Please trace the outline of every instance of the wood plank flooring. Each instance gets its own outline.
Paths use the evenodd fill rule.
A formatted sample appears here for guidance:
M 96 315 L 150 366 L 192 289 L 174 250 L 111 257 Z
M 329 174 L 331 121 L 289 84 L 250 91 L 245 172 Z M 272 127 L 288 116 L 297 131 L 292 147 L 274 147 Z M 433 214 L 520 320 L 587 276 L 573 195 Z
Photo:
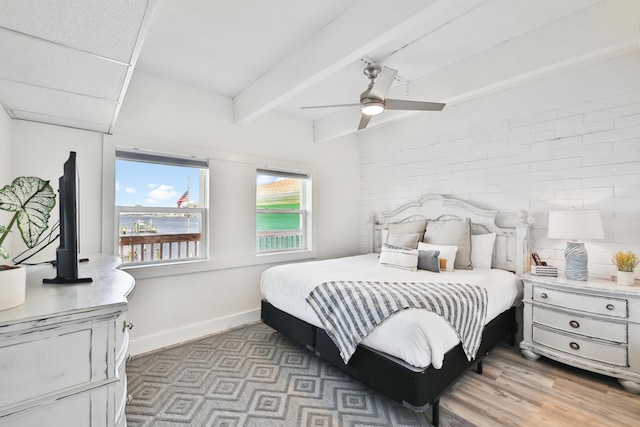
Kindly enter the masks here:
M 532 362 L 524 358 L 517 347 L 510 347 L 505 344 L 498 347 L 484 359 L 483 375 L 471 371 L 441 398 L 441 405 L 471 424 L 478 426 L 572 426 L 635 427 L 640 426 L 640 396 L 626 392 L 615 379 L 573 368 L 545 358 Z

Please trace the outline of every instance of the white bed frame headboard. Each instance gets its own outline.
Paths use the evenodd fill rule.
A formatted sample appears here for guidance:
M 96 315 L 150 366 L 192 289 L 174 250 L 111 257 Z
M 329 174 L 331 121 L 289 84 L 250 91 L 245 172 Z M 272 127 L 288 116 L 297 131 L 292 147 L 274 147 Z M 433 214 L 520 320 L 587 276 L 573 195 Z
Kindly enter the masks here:
M 530 264 L 529 247 L 529 225 L 527 221 L 528 214 L 525 210 L 518 212 L 515 227 L 498 227 L 494 222 L 499 211 L 480 209 L 466 202 L 451 198 L 447 198 L 437 194 L 427 194 L 422 196 L 418 200 L 407 202 L 392 210 L 383 212 L 373 212 L 370 217 L 370 248 L 372 252 L 379 252 L 382 244 L 381 231 L 387 228 L 388 224 L 412 221 L 423 219 L 460 219 L 471 218 L 471 234 L 496 233 L 496 238 L 492 263 L 492 268 L 502 269 L 521 274 L 529 271 Z

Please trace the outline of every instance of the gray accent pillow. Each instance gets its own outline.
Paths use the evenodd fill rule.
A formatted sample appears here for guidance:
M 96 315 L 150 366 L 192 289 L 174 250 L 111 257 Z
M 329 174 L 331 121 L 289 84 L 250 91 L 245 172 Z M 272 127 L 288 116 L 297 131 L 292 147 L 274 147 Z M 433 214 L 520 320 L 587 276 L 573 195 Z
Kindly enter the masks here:
M 458 247 L 454 264 L 454 269 L 472 269 L 471 256 L 471 221 L 469 217 L 463 220 L 428 220 L 423 242 L 438 245 L 453 245 Z
M 416 249 L 419 241 L 423 235 L 420 233 L 410 233 L 406 234 L 394 233 L 389 232 L 385 243 L 396 246 L 408 248 Z
M 423 220 L 412 221 L 399 223 L 392 223 L 388 224 L 387 228 L 389 233 L 404 234 L 413 233 L 417 233 L 424 234 L 426 228 L 427 220 L 423 218 Z
M 418 261 L 417 268 L 420 269 L 440 273 L 439 262 L 439 258 L 440 250 L 418 250 Z

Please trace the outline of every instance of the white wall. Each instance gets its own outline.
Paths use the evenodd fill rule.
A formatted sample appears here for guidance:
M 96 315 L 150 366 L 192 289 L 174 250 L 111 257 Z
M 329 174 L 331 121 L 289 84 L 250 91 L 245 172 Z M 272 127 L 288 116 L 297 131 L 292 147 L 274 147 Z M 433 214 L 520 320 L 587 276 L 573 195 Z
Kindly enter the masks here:
M 70 151 L 76 151 L 78 158 L 79 191 L 81 220 L 79 224 L 81 232 L 80 250 L 85 253 L 96 253 L 100 251 L 100 243 L 101 199 L 100 190 L 102 183 L 101 171 L 102 145 L 102 135 L 97 133 L 13 119 L 10 123 L 11 149 L 8 157 L 9 161 L 7 185 L 17 176 L 35 176 L 49 181 L 57 195 L 58 179 L 63 174 L 63 163 L 68 159 Z M 19 232 L 11 233 L 12 258 L 27 249 Z M 30 260 L 34 262 L 55 259 L 56 244 L 50 245 L 47 249 Z M 57 222 L 59 216 L 58 199 L 52 212 L 49 223 L 50 228 Z M 3 168 L 2 176 L 6 173 Z
M 640 255 L 640 77 L 640 53 L 636 52 L 555 75 L 479 99 L 446 107 L 441 113 L 422 113 L 400 122 L 363 133 L 359 137 L 361 182 L 360 229 L 360 251 L 366 251 L 368 241 L 366 223 L 370 212 L 389 209 L 425 193 L 439 193 L 470 201 L 480 207 L 514 213 L 520 210 L 530 211 L 532 225 L 533 249 L 553 265 L 564 268 L 564 242 L 546 238 L 549 210 L 574 207 L 600 210 L 606 235 L 605 241 L 587 242 L 590 273 L 605 276 L 613 275 L 616 269 L 611 263 L 612 252 L 631 250 Z M 504 222 L 508 215 L 503 214 L 497 219 Z M 640 279 L 640 268 L 635 276 Z
M 84 253 L 100 253 L 101 231 L 102 141 L 102 135 L 99 133 L 18 120 L 13 120 L 13 131 L 12 169 L 16 176 L 36 176 L 49 181 L 57 195 L 58 179 L 63 173 L 63 164 L 69 157 L 70 151 L 77 151 L 77 171 L 79 179 L 79 225 L 80 229 L 79 250 Z M 30 261 L 42 261 L 55 259 L 56 242 Z M 15 252 L 27 249 L 17 232 L 12 236 Z M 59 220 L 59 200 L 56 198 L 56 205 L 52 211 L 49 223 L 50 228 Z
M 315 144 L 312 138 L 312 123 L 275 112 L 269 113 L 245 125 L 234 125 L 232 103 L 230 99 L 175 83 L 145 73 L 135 72 L 115 129 L 114 138 L 142 138 L 146 148 L 168 149 L 184 154 L 201 153 L 220 159 L 213 163 L 212 209 L 219 209 L 211 216 L 216 219 L 227 218 L 226 222 L 212 225 L 212 238 L 228 241 L 238 236 L 220 236 L 233 230 L 254 229 L 253 202 L 249 212 L 228 212 L 229 206 L 242 205 L 243 200 L 254 201 L 255 178 L 233 180 L 215 174 L 222 170 L 229 174 L 239 174 L 246 159 L 264 158 L 271 166 L 283 162 L 306 164 L 315 169 L 314 187 L 316 203 L 313 214 L 317 226 L 316 245 L 318 258 L 350 255 L 358 252 L 358 201 L 359 179 L 357 145 L 355 136 L 326 144 Z M 138 353 L 200 336 L 259 318 L 259 281 L 261 273 L 269 265 L 259 265 L 236 268 L 225 268 L 186 275 L 137 279 L 135 295 L 130 304 L 130 317 L 136 326 L 132 334 L 132 352 Z M 211 255 L 216 258 L 243 254 L 241 244 L 231 253 L 222 253 L 218 250 Z M 222 201 L 226 210 L 221 209 L 221 198 L 230 199 Z

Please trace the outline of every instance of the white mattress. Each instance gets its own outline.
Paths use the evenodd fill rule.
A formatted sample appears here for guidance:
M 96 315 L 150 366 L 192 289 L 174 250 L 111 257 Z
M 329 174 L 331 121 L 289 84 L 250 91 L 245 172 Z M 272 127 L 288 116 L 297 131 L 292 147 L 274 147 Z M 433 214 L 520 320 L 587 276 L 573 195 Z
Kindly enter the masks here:
M 488 293 L 487 323 L 522 299 L 522 284 L 515 274 L 503 270 L 493 269 L 460 270 L 436 273 L 420 270 L 413 272 L 379 265 L 377 253 L 319 261 L 281 265 L 270 268 L 263 273 L 261 281 L 261 290 L 263 298 L 277 308 L 316 326 L 321 327 L 321 323 L 313 310 L 306 302 L 306 298 L 316 286 L 326 281 L 341 280 L 466 283 L 484 287 Z M 431 364 L 438 369 L 442 367 L 444 354 L 459 343 L 459 339 L 451 327 L 439 316 L 429 311 L 420 309 L 407 309 L 392 315 L 368 335 L 362 344 L 400 359 L 417 368 L 424 368 Z

